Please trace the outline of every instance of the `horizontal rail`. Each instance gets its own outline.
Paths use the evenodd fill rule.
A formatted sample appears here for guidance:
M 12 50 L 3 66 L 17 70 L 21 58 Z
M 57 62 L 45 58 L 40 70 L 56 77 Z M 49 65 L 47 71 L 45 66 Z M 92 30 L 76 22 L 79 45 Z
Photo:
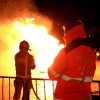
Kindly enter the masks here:
M 51 81 L 52 85 L 52 94 L 53 92 L 52 96 L 54 93 L 55 88 L 54 85 L 54 81 L 55 81 L 57 80 L 53 80 L 46 78 L 32 78 L 28 81 L 30 82 L 31 81 L 35 81 L 35 88 L 33 84 L 32 90 L 33 89 L 35 90 L 33 91 L 35 95 L 36 100 L 39 100 L 39 98 L 42 100 L 39 96 L 38 93 L 38 81 L 41 82 L 39 81 L 43 82 L 43 88 L 42 86 L 44 93 L 43 92 L 44 96 L 44 100 L 48 100 L 47 95 L 46 87 L 46 83 L 47 81 Z M 9 100 L 13 100 L 10 98 L 11 94 L 10 92 L 11 88 L 10 83 L 11 85 L 11 79 L 20 79 L 18 77 L 14 77 L 4 76 L 0 76 L 1 80 L 0 82 L 2 82 L 0 84 L 3 86 L 0 88 L 2 93 L 1 97 L 2 95 L 2 99 L 0 99 L 0 100 L 4 100 L 5 95 L 4 94 L 4 83 L 5 79 L 8 79 L 8 83 L 9 91 L 8 90 L 9 94 L 8 97 L 9 95 Z M 98 93 L 99 95 L 98 97 L 99 99 L 100 100 L 100 85 L 100 81 L 96 80 L 91 81 L 94 83 L 98 83 L 99 87 L 98 91 L 91 92 L 94 93 Z M 22 95 L 24 96 L 24 88 L 25 84 L 24 86 L 24 79 L 22 78 L 20 78 L 21 79 L 23 82 L 23 91 Z M 28 96 L 29 100 L 30 100 L 30 99 Z

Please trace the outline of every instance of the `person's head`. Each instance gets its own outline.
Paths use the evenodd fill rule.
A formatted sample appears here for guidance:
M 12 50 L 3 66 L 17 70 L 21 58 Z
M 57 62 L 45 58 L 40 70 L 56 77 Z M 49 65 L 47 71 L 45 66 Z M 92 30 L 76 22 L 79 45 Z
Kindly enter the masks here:
M 20 42 L 19 46 L 19 50 L 23 53 L 28 53 L 28 50 L 30 50 L 29 47 L 29 43 L 26 41 L 24 40 Z
M 85 31 L 83 23 L 79 20 L 76 20 L 72 21 L 64 25 L 63 24 L 64 35 L 63 39 L 64 39 L 66 45 L 72 41 L 78 38 L 86 38 Z

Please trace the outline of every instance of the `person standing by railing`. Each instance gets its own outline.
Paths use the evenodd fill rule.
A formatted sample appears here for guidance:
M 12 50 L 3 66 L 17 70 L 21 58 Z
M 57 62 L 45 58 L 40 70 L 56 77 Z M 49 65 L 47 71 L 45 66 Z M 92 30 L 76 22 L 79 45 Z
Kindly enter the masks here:
M 24 85 L 24 96 L 23 100 L 28 100 L 28 93 L 27 95 L 28 91 L 28 81 L 31 77 L 31 70 L 34 69 L 35 69 L 36 65 L 35 67 L 35 62 L 34 57 L 30 54 L 29 54 L 28 50 L 30 50 L 29 47 L 29 43 L 26 41 L 24 40 L 20 42 L 19 46 L 19 50 L 20 50 L 15 56 L 15 65 L 16 73 L 16 77 L 19 77 L 14 80 L 15 93 L 14 94 L 13 100 L 20 100 L 21 90 L 23 86 Z M 33 81 L 29 82 L 29 92 L 30 94 L 30 90 L 32 87 L 32 82 Z M 24 84 L 23 85 L 23 81 L 20 79 L 18 79 L 21 78 L 25 79 L 24 80 Z
M 51 80 L 56 79 L 57 81 L 57 83 L 54 95 L 54 100 L 92 100 L 91 97 L 91 83 L 93 79 L 96 67 L 96 63 L 95 61 L 96 59 L 94 51 L 92 49 L 88 43 L 86 38 L 84 26 L 82 22 L 78 20 L 76 20 L 64 25 L 63 30 L 64 28 L 64 35 L 65 47 L 62 49 L 60 51 L 56 57 L 55 58 L 53 63 L 48 69 L 48 75 Z

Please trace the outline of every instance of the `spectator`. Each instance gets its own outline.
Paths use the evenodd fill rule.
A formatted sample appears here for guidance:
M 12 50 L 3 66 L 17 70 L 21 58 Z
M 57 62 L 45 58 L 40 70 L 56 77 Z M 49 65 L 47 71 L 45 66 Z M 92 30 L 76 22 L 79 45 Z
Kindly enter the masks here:
M 56 57 L 55 58 L 53 63 L 48 69 L 48 74 L 49 78 L 53 80 L 57 80 L 57 82 L 55 91 L 54 96 L 54 100 L 91 100 L 91 82 L 92 82 L 96 67 L 95 60 L 96 59 L 95 54 L 91 47 L 88 44 L 86 38 L 84 26 L 82 22 L 78 20 L 76 20 L 74 21 L 69 23 L 63 26 L 64 32 L 64 38 L 63 38 L 65 42 L 65 47 L 62 49 L 60 51 Z

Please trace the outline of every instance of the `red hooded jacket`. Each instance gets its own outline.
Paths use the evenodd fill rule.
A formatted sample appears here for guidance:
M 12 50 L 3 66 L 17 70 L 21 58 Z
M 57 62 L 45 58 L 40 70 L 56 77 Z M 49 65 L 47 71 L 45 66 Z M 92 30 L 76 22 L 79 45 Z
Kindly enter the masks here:
M 56 87 L 54 95 L 55 100 L 75 100 L 86 97 L 90 95 L 91 95 L 91 87 L 90 87 L 95 71 L 96 67 L 95 60 L 95 54 L 91 47 L 85 45 L 81 45 L 79 46 L 67 53 L 65 52 L 64 48 L 62 49 L 61 50 L 55 58 L 53 63 L 48 69 L 48 75 L 50 79 L 56 79 L 57 81 Z M 86 38 L 83 24 L 79 24 L 70 29 L 65 35 L 64 33 L 64 38 L 66 46 L 71 42 L 76 39 L 79 38 Z

